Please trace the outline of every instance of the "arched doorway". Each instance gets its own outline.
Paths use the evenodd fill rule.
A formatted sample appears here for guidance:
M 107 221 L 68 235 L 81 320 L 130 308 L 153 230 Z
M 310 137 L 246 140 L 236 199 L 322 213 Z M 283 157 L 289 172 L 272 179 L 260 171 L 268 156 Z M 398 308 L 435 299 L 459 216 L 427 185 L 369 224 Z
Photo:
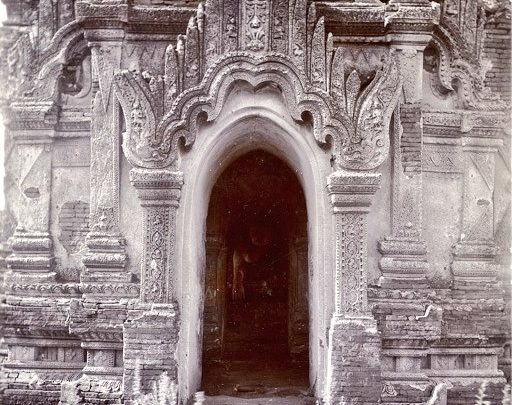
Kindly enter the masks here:
M 223 171 L 213 187 L 208 209 L 206 232 L 206 266 L 204 285 L 202 388 L 208 395 L 272 395 L 285 392 L 295 394 L 307 392 L 309 387 L 308 366 L 309 343 L 308 334 L 308 271 L 307 214 L 304 194 L 295 173 L 280 159 L 262 149 L 243 154 Z

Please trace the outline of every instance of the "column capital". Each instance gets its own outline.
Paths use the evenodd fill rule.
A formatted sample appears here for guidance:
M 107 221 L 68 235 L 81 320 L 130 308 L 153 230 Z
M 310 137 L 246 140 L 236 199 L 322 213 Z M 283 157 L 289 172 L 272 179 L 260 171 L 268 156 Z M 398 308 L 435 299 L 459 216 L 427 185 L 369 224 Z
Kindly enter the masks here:
M 337 171 L 329 175 L 327 179 L 327 187 L 330 197 L 331 203 L 335 212 L 347 211 L 364 211 L 370 207 L 374 195 L 380 186 L 381 177 L 381 173 Z
M 158 201 L 159 205 L 176 205 L 179 201 L 180 193 L 183 183 L 183 173 L 178 171 L 173 171 L 165 169 L 147 169 L 135 168 L 130 171 L 130 181 L 137 190 L 142 205 Z
M 422 49 L 427 45 L 430 40 L 434 26 L 439 23 L 441 14 L 439 5 L 426 0 L 392 0 L 388 5 L 386 9 L 386 21 L 387 35 L 393 47 L 414 46 Z

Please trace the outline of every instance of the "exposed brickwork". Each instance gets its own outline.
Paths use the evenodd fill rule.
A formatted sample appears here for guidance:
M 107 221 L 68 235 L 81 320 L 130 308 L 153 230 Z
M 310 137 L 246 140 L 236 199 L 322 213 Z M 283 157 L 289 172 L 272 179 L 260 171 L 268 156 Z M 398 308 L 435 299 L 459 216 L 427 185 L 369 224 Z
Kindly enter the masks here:
M 488 87 L 501 95 L 503 99 L 510 101 L 511 99 L 511 24 L 510 16 L 504 13 L 502 15 L 488 23 L 485 28 L 486 37 L 483 49 L 483 57 L 491 60 L 492 67 L 487 74 L 485 82 Z
M 61 208 L 59 215 L 59 220 L 60 232 L 59 239 L 66 250 L 70 253 L 75 253 L 81 250 L 84 244 L 85 237 L 89 231 L 89 204 L 82 201 L 70 201 L 64 203 Z
M 330 373 L 336 377 L 331 377 L 329 383 L 329 396 L 333 402 L 328 402 L 334 404 L 339 400 L 345 404 L 374 405 L 379 402 L 381 394 L 381 372 L 380 359 L 381 343 L 380 336 L 375 328 L 370 324 L 362 320 L 332 320 L 330 336 L 331 346 L 329 351 Z
M 129 318 L 124 325 L 124 380 L 126 405 L 130 405 L 133 398 L 137 391 L 146 392 L 152 388 L 153 383 L 157 381 L 165 371 L 172 380 L 177 380 L 177 364 L 175 355 L 178 339 L 178 315 L 175 307 L 168 304 L 154 304 L 150 306 L 141 305 L 139 309 L 130 311 Z
M 83 352 L 76 343 L 68 348 L 44 346 L 40 342 L 38 346 L 9 345 L 10 359 L 5 363 L 3 383 L 0 387 L 0 403 L 8 405 L 35 404 L 42 404 L 49 405 L 58 403 L 60 395 L 60 388 L 62 380 L 79 374 L 84 365 Z M 49 298 L 16 297 L 8 296 L 1 310 L 3 314 L 2 323 L 4 324 L 6 337 L 14 336 L 33 337 L 36 342 L 49 334 L 72 340 L 73 338 L 67 334 L 66 320 L 68 315 L 69 299 Z M 12 367 L 8 364 L 13 363 L 35 362 L 41 363 L 37 373 L 29 368 Z
M 483 386 L 482 383 L 473 383 L 469 384 L 459 383 L 461 384 L 456 383 L 453 387 L 448 390 L 448 404 L 451 405 L 485 404 L 495 405 L 506 404 L 506 402 L 501 402 L 504 397 L 503 391 L 505 385 L 501 383 L 490 383 Z M 477 402 L 477 397 L 479 391 L 484 393 L 483 402 Z
M 405 172 L 421 172 L 421 139 L 422 135 L 421 124 L 421 106 L 418 104 L 405 104 L 400 107 L 400 120 L 403 132 L 400 141 L 400 145 L 402 160 L 402 165 Z

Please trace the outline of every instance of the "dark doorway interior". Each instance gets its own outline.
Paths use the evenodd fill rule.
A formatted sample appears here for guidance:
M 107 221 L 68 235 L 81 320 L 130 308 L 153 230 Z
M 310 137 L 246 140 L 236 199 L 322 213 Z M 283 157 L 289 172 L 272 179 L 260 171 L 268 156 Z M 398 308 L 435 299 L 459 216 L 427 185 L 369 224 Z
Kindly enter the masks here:
M 242 396 L 285 395 L 307 392 L 309 384 L 308 378 L 307 217 L 304 194 L 295 174 L 283 161 L 265 151 L 257 150 L 242 156 L 225 169 L 214 186 L 209 207 L 207 222 L 204 319 L 203 328 L 203 389 L 209 395 L 238 395 Z

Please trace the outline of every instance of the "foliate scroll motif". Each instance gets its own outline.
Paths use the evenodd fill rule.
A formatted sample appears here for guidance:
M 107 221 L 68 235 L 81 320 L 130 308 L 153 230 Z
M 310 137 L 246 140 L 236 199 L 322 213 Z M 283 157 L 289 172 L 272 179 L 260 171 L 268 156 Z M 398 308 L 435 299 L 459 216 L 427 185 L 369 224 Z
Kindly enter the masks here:
M 184 64 L 186 68 L 184 72 L 184 88 L 189 88 L 198 84 L 200 76 L 200 67 L 199 32 L 198 21 L 196 17 L 191 17 L 187 28 L 186 43 L 184 58 Z
M 243 8 L 244 28 L 243 41 L 245 45 L 245 49 L 255 52 L 260 52 L 268 49 L 269 25 L 269 2 L 266 0 L 245 0 L 243 3 Z
M 33 75 L 35 67 L 34 65 L 35 57 L 35 50 L 29 34 L 26 33 L 21 35 L 7 52 L 7 71 L 8 79 L 7 83 L 8 91 L 8 97 L 12 98 L 16 96 L 30 96 L 34 91 Z
M 168 262 L 169 219 L 169 212 L 167 207 L 147 207 L 145 230 L 146 239 L 145 248 L 145 265 L 143 271 L 143 285 L 142 297 L 145 302 L 165 302 L 167 295 L 167 278 L 166 278 Z
M 205 38 L 204 45 L 204 51 L 206 66 L 211 65 L 217 58 L 221 51 L 221 42 L 222 38 L 221 34 L 222 30 L 222 17 L 220 16 L 218 11 L 221 7 L 221 0 L 207 0 L 205 4 L 205 15 L 204 38 Z
M 490 88 L 486 87 L 485 80 L 486 75 L 491 66 L 490 61 L 479 62 L 466 60 L 448 47 L 440 40 L 434 37 L 432 41 L 432 46 L 435 51 L 434 61 L 429 61 L 437 70 L 437 76 L 432 76 L 434 87 L 440 87 L 445 91 L 457 92 L 460 105 L 463 108 L 485 110 L 502 110 L 506 108 L 506 103 L 500 99 L 499 95 L 492 92 Z
M 325 36 L 324 19 L 322 16 L 319 20 L 315 28 L 312 39 L 311 54 L 311 63 L 310 74 L 312 83 L 319 88 L 325 88 L 326 76 L 326 47 Z
M 272 2 L 272 10 L 270 18 L 271 20 L 271 45 L 272 51 L 286 54 L 288 50 L 289 26 L 289 19 L 288 2 L 284 0 L 276 0 Z
M 96 75 L 98 78 L 101 94 L 103 101 L 103 105 L 106 112 L 110 102 L 113 84 L 114 72 L 119 68 L 121 61 L 122 50 L 120 46 L 108 46 L 94 45 L 91 50 L 92 54 L 93 67 Z
M 116 223 L 114 210 L 112 207 L 98 206 L 98 219 L 96 223 L 92 224 L 92 231 L 100 233 L 110 233 L 115 231 L 115 225 Z
M 291 31 L 292 31 L 290 47 L 291 56 L 292 60 L 299 70 L 306 72 L 306 62 L 307 58 L 306 45 L 307 42 L 306 21 L 307 0 L 297 0 L 294 2 L 290 2 L 291 12 Z
M 164 101 L 168 105 L 176 84 L 170 79 L 165 80 L 160 77 L 150 77 L 146 74 L 138 72 L 123 71 L 115 75 L 115 83 L 117 90 L 117 94 L 126 118 L 126 131 L 123 136 L 123 147 L 125 154 L 139 165 L 144 166 L 144 162 L 152 162 L 164 159 L 170 148 L 157 137 L 156 128 L 162 114 Z M 167 80 L 167 91 L 164 97 L 164 84 Z M 171 56 L 167 60 L 174 60 Z
M 239 25 L 239 9 L 238 11 L 239 4 L 239 0 L 224 0 L 224 9 L 222 14 L 223 18 L 223 30 L 222 34 L 223 42 L 223 52 L 235 51 L 238 47 Z
M 337 264 L 341 269 L 337 272 L 338 278 L 341 274 L 341 279 L 336 281 L 337 290 L 336 294 L 337 300 L 341 300 L 338 304 L 338 308 L 343 313 L 347 314 L 364 312 L 366 305 L 366 278 L 364 266 L 365 231 L 364 222 L 364 214 L 356 213 L 340 213 L 336 223 Z

